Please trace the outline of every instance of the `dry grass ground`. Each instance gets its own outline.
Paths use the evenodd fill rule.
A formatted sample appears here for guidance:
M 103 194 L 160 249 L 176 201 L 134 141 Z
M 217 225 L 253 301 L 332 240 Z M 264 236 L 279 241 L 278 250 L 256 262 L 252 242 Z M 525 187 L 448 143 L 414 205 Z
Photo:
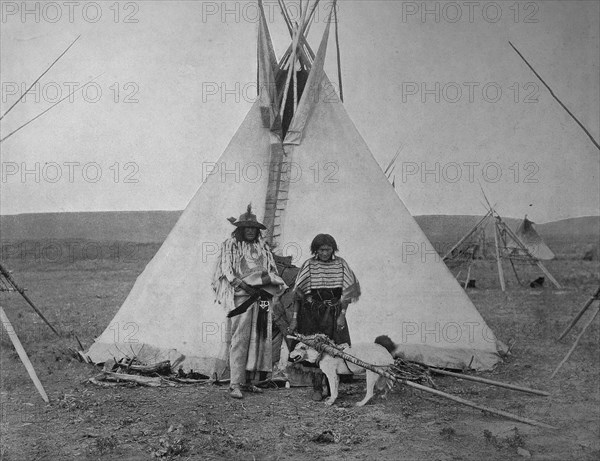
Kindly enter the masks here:
M 492 372 L 482 373 L 483 377 L 548 390 L 552 396 L 544 398 L 450 378 L 435 378 L 439 388 L 471 400 L 559 426 L 559 430 L 542 429 L 493 416 L 405 388 L 396 388 L 386 401 L 378 400 L 360 409 L 353 406 L 364 394 L 363 382 L 342 385 L 340 398 L 332 408 L 309 400 L 307 389 L 276 389 L 238 401 L 229 399 L 225 387 L 193 386 L 151 388 L 101 388 L 85 382 L 96 370 L 71 358 L 60 343 L 17 294 L 0 294 L 0 300 L 22 341 L 52 401 L 46 406 L 37 393 L 3 330 L 1 341 L 1 460 L 122 459 L 126 460 L 171 459 L 227 459 L 290 460 L 294 459 L 485 460 L 522 459 L 529 453 L 534 460 L 594 460 L 600 458 L 599 318 L 587 332 L 576 351 L 554 380 L 549 376 L 569 348 L 584 319 L 562 344 L 554 340 L 598 286 L 600 268 L 598 261 L 585 262 L 576 257 L 582 249 L 570 242 L 548 266 L 565 288 L 522 288 L 508 275 L 509 292 L 500 292 L 493 261 L 480 261 L 471 273 L 479 288 L 468 291 L 471 298 L 496 335 L 505 342 L 515 342 L 511 356 Z M 65 334 L 76 333 L 86 346 L 107 326 L 142 269 L 158 247 L 154 245 L 97 244 L 102 252 L 69 258 L 67 252 L 37 259 L 34 251 L 4 260 L 20 283 L 29 288 L 29 294 Z M 523 280 L 530 280 L 539 274 L 519 268 Z

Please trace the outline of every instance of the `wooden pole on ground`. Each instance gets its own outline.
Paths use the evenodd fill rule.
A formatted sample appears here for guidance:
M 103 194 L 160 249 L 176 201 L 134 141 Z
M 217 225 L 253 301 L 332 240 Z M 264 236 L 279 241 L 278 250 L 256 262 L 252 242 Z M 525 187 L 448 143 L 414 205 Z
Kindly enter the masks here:
M 28 357 L 16 333 L 3 308 L 0 305 L 0 319 L 19 356 L 28 373 L 36 388 L 45 402 L 49 404 L 49 399 L 40 381 L 39 380 L 31 362 Z
M 401 383 L 420 390 L 437 395 L 464 405 L 504 417 L 531 425 L 551 429 L 558 429 L 558 428 L 532 419 L 521 417 L 505 411 L 496 409 L 475 403 L 465 399 L 434 389 L 406 380 L 397 380 Z
M 587 329 L 592 323 L 600 311 L 600 305 L 577 337 L 571 348 L 563 359 L 559 364 L 552 374 L 550 378 L 552 379 L 557 373 L 564 364 L 569 358 L 575 349 L 583 335 Z
M 586 303 L 576 316 L 567 327 L 561 334 L 558 339 L 559 341 L 564 338 L 567 334 L 575 325 L 586 311 L 592 303 L 596 300 L 600 300 L 600 286 L 595 294 L 590 297 Z
M 351 355 L 344 352 L 338 348 L 321 342 L 312 338 L 297 334 L 295 338 L 319 351 L 327 353 L 335 357 L 340 357 L 361 367 L 370 370 L 395 382 L 427 392 L 456 402 L 474 408 L 528 424 L 553 429 L 558 428 L 528 418 L 524 418 L 514 414 L 475 403 L 450 394 L 415 383 L 411 381 L 399 378 L 395 375 L 384 368 L 371 365 Z
M 505 388 L 520 391 L 537 395 L 546 396 L 550 395 L 548 392 L 524 387 L 496 381 L 484 378 L 452 372 L 436 368 L 430 368 L 433 372 L 444 375 L 455 377 L 460 379 L 483 383 Z

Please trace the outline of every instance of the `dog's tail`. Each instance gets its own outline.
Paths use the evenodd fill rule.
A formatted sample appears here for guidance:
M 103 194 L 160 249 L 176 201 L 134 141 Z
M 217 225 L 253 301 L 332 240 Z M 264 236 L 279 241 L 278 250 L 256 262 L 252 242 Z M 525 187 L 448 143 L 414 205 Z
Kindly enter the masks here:
M 375 340 L 375 343 L 380 345 L 384 347 L 389 353 L 393 355 L 394 351 L 397 349 L 397 345 L 386 335 L 380 335 L 382 336 L 378 336 Z

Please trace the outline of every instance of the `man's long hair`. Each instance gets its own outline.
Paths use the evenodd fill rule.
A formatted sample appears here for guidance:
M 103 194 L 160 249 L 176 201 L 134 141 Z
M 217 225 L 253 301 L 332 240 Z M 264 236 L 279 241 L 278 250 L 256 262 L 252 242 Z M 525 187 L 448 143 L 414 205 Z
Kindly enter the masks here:
M 235 231 L 231 234 L 238 242 L 242 242 L 246 241 L 244 234 L 245 227 L 237 227 Z M 260 229 L 256 227 L 257 231 L 256 236 L 254 240 L 248 243 L 256 243 L 262 238 L 262 234 Z

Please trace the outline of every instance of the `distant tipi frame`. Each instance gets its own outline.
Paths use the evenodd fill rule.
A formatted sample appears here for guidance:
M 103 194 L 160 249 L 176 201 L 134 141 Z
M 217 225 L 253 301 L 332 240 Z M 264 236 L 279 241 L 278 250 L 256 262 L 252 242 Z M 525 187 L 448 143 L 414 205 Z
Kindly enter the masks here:
M 502 261 L 509 260 L 517 281 L 521 284 L 518 274 L 515 267 L 515 262 L 526 263 L 537 266 L 556 288 L 563 288 L 539 259 L 552 259 L 550 258 L 540 258 L 537 250 L 543 241 L 535 231 L 526 217 L 516 233 L 505 222 L 489 201 L 485 198 L 487 205 L 487 212 L 484 216 L 472 229 L 444 254 L 443 261 L 449 263 L 467 264 L 467 273 L 464 288 L 468 287 L 471 271 L 476 259 L 485 252 L 485 231 L 491 220 L 492 221 L 494 237 L 494 254 L 497 264 L 498 275 L 502 291 L 507 291 Z M 545 248 L 554 256 L 550 249 L 544 244 Z M 542 251 L 543 256 L 548 256 L 547 251 Z M 527 238 L 526 242 L 522 240 L 523 235 Z M 532 231 L 537 237 L 532 236 Z M 524 225 L 525 221 L 529 225 Z

